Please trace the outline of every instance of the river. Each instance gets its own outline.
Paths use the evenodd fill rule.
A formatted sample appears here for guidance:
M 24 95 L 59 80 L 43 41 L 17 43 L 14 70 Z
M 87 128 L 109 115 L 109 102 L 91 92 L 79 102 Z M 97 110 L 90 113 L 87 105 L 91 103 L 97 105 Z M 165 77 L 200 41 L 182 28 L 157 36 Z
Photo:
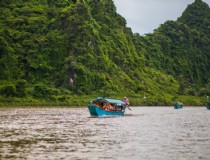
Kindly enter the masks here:
M 210 160 L 210 111 L 203 107 L 186 107 L 176 110 L 172 107 L 131 107 L 132 111 L 126 110 L 125 117 L 101 118 L 91 118 L 87 108 L 44 107 L 18 107 L 10 108 L 2 107 L 0 110 L 0 160 L 20 160 L 24 159 L 31 160 L 100 160 L 104 159 L 109 160 L 187 160 Z

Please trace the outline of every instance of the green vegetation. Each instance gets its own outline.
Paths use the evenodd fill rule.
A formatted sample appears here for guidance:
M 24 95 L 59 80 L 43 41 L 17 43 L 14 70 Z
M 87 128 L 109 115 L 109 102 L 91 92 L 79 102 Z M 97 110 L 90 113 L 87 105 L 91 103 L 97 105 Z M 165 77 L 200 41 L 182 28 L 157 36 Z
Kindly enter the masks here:
M 9 2 L 5 0 L 1 0 L 0 7 L 0 105 L 53 105 L 84 106 L 93 98 L 100 96 L 116 98 L 122 99 L 125 95 L 130 97 L 131 105 L 173 105 L 176 100 L 181 99 L 185 105 L 204 105 L 206 101 L 205 97 L 210 94 L 210 9 L 208 5 L 200 0 L 196 0 L 193 4 L 189 5 L 180 18 L 176 21 L 168 21 L 155 30 L 154 33 L 142 36 L 136 33 L 132 33 L 131 29 L 126 26 L 126 20 L 116 12 L 116 8 L 112 0 L 67 0 L 63 1 L 43 0 L 10 0 Z

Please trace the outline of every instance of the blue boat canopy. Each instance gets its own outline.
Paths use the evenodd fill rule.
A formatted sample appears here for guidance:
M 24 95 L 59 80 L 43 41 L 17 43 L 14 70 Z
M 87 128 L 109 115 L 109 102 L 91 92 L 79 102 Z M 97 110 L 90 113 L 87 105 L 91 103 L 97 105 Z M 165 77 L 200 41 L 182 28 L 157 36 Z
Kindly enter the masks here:
M 112 99 L 99 97 L 91 101 L 91 103 L 95 101 L 104 101 L 110 103 L 112 103 L 118 105 L 125 105 L 125 103 L 121 100 L 116 99 Z
M 123 101 L 114 99 L 104 99 L 110 103 L 125 104 Z

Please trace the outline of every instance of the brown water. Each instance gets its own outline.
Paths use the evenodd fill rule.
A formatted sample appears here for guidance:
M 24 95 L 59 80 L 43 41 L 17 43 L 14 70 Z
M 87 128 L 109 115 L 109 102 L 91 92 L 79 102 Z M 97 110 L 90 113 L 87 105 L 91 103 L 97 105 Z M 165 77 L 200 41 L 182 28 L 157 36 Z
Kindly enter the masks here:
M 132 111 L 127 111 L 125 117 L 105 118 L 91 118 L 86 108 L 34 108 L 0 108 L 0 160 L 19 160 L 23 159 L 32 160 L 97 160 L 101 159 L 120 160 L 197 160 L 210 160 L 210 111 L 203 107 L 187 107 L 182 109 L 176 110 L 171 107 L 132 107 Z

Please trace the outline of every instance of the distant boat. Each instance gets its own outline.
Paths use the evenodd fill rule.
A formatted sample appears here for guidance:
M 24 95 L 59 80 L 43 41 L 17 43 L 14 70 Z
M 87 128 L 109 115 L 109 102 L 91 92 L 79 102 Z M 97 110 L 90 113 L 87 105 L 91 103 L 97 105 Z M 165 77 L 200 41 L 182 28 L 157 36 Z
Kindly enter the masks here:
M 123 101 L 115 99 L 111 99 L 99 97 L 97 98 L 92 100 L 87 106 L 91 115 L 92 116 L 96 116 L 100 117 L 107 116 L 124 116 L 126 105 Z
M 183 103 L 180 102 L 176 102 L 174 106 L 174 109 L 179 109 L 183 108 Z
M 207 109 L 210 110 L 210 103 L 209 101 L 206 105 Z

